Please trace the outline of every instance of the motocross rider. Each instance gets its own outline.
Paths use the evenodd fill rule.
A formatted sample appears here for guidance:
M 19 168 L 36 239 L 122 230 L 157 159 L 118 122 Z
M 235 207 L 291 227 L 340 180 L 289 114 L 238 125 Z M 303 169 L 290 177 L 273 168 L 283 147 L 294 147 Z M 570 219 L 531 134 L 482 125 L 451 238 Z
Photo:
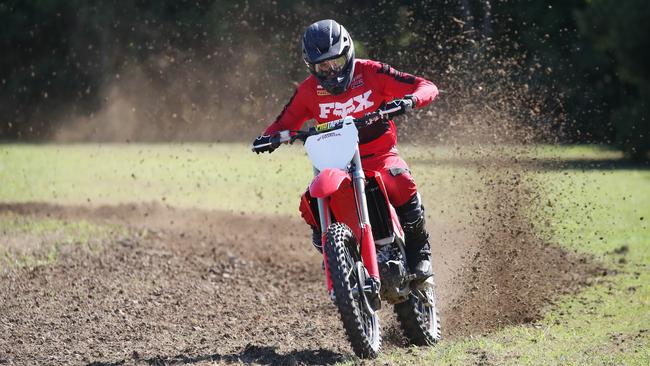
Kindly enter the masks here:
M 438 94 L 437 86 L 426 79 L 398 71 L 386 64 L 375 61 L 355 58 L 354 44 L 347 30 L 334 20 L 321 20 L 306 28 L 302 41 L 303 57 L 311 75 L 301 83 L 276 120 L 270 124 L 263 134 L 255 139 L 252 147 L 257 153 L 274 151 L 277 145 L 269 145 L 272 136 L 282 130 L 298 130 L 308 119 L 315 119 L 319 124 L 349 116 L 357 118 L 388 104 L 392 107 L 400 106 L 404 113 L 412 108 L 421 108 L 432 102 Z M 359 130 L 359 148 L 364 169 L 380 172 L 391 204 L 395 207 L 405 234 L 407 261 L 412 273 L 416 275 L 416 280 L 423 281 L 432 275 L 429 238 L 425 225 L 424 208 L 407 165 L 398 153 L 396 127 L 392 120 L 375 123 Z M 303 218 L 313 229 L 313 245 L 321 251 L 321 235 L 316 202 L 306 191 L 301 200 L 300 209 Z

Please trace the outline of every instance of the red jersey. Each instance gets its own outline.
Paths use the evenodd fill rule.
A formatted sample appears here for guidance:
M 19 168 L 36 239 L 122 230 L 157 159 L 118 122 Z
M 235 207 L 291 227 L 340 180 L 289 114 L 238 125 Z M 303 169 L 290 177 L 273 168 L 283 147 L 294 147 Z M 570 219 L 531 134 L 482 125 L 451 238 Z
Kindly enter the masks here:
M 349 116 L 357 118 L 376 110 L 386 103 L 396 98 L 401 98 L 410 94 L 415 98 L 415 108 L 422 107 L 430 103 L 438 94 L 438 89 L 431 81 L 398 71 L 388 65 L 370 60 L 356 59 L 353 78 L 347 90 L 340 95 L 332 95 L 321 87 L 316 77 L 311 75 L 300 84 L 294 94 L 275 121 L 266 129 L 265 134 L 273 134 L 283 130 L 299 130 L 306 120 L 314 119 L 319 123 L 327 122 Z M 397 135 L 394 122 L 392 121 L 380 122 L 359 130 L 360 152 L 362 157 L 389 151 L 397 142 Z

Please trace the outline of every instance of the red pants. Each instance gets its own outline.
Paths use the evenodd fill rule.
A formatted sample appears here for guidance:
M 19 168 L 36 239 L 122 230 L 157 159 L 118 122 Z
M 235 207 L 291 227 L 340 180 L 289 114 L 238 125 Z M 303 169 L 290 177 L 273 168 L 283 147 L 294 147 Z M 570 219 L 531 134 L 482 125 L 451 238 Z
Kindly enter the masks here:
M 382 180 L 385 185 L 390 203 L 395 207 L 399 207 L 404 204 L 417 193 L 417 187 L 409 171 L 406 163 L 398 154 L 396 147 L 393 147 L 390 151 L 380 154 L 376 154 L 362 158 L 362 165 L 364 170 L 369 171 L 376 171 L 381 174 Z M 307 191 L 301 198 L 300 209 L 301 215 L 309 225 L 319 227 L 320 223 L 314 218 L 317 217 L 311 210 L 316 206 L 312 206 L 311 199 Z

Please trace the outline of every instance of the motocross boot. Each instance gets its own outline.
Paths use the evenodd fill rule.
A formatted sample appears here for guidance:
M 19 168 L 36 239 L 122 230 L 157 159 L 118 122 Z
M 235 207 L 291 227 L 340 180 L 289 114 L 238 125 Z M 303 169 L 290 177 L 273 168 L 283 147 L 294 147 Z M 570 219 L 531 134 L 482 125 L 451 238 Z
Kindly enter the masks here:
M 407 263 L 408 263 L 411 273 L 415 275 L 415 282 L 423 282 L 433 275 L 431 260 L 431 250 L 429 240 L 429 235 L 426 228 L 424 209 L 420 201 L 419 194 L 416 194 L 405 204 L 396 209 L 398 215 L 405 235 Z

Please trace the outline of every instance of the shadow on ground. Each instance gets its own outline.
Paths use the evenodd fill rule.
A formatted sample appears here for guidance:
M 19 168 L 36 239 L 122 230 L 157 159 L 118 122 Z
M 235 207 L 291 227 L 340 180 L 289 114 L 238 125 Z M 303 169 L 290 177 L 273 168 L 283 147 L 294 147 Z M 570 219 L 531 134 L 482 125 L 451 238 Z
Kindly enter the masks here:
M 131 363 L 155 366 L 190 365 L 205 362 L 236 363 L 270 365 L 329 365 L 344 361 L 344 355 L 323 349 L 311 350 L 297 350 L 284 354 L 278 353 L 276 347 L 260 346 L 249 344 L 243 351 L 237 354 L 220 354 L 218 353 L 194 356 L 189 356 L 181 354 L 174 356 L 158 356 L 150 358 L 141 358 L 135 351 L 130 360 L 122 360 L 111 362 L 93 362 L 86 365 L 89 366 L 117 366 Z

